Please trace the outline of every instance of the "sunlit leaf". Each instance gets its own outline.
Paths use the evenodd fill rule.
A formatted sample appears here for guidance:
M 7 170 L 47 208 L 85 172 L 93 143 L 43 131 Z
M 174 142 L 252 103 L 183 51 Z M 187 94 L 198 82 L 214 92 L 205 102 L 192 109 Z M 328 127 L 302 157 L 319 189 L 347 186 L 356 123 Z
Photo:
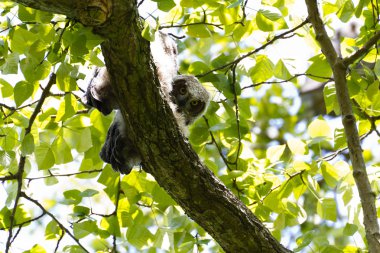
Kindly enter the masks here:
M 310 137 L 314 138 L 321 137 L 331 137 L 331 129 L 329 125 L 325 120 L 319 119 L 315 119 L 314 121 L 309 124 L 308 129 L 307 131 L 310 136 Z
M 28 155 L 33 153 L 35 148 L 34 140 L 33 135 L 29 133 L 24 138 L 21 145 L 21 151 L 23 154 L 24 155 Z
M 40 145 L 35 148 L 35 158 L 39 169 L 41 170 L 45 170 L 50 168 L 55 164 L 55 160 L 54 155 L 50 146 L 51 145 L 49 145 L 45 143 L 41 143 Z
M 307 148 L 306 144 L 302 141 L 298 139 L 292 139 L 288 140 L 287 144 L 292 153 L 296 155 L 304 155 L 306 153 L 307 149 Z
M 350 0 L 346 1 L 345 0 L 342 8 L 338 11 L 337 15 L 340 19 L 342 22 L 346 22 L 350 20 L 350 19 L 354 13 L 355 9 L 355 7 L 352 1 Z
M 337 215 L 336 205 L 336 201 L 334 199 L 330 198 L 322 198 L 324 199 L 320 199 L 317 203 L 317 212 L 319 216 L 323 219 L 331 220 L 332 221 L 336 221 Z
M 332 71 L 330 66 L 326 58 L 323 54 L 319 54 L 309 59 L 312 63 L 306 72 L 309 76 L 310 78 L 320 82 L 323 82 L 330 78 L 332 74 Z
M 87 236 L 92 233 L 96 233 L 97 229 L 97 226 L 95 222 L 90 220 L 89 220 L 78 223 L 74 223 L 73 226 L 74 236 L 79 239 L 80 239 Z
M 285 149 L 286 145 L 276 145 L 278 146 L 273 146 L 268 148 L 266 153 L 267 157 L 270 161 L 272 163 L 277 162 L 279 160 L 283 153 Z
M 28 82 L 24 81 L 21 81 L 17 83 L 14 88 L 14 97 L 16 105 L 16 106 L 20 106 L 22 104 L 29 98 L 30 98 L 33 93 L 34 89 L 34 85 Z
M 57 221 L 51 220 L 47 225 L 45 229 L 45 239 L 49 240 L 59 238 L 62 232 L 60 227 L 59 226 L 56 222 Z

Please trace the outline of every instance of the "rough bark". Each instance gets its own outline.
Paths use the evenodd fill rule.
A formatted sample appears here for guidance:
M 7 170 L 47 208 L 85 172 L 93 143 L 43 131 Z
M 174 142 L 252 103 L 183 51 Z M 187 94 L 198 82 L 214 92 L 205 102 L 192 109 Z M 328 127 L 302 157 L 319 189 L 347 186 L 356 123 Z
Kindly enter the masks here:
M 327 34 L 322 21 L 320 17 L 316 0 L 306 0 L 309 15 L 309 19 L 316 33 L 316 39 L 320 44 L 322 52 L 326 57 L 332 69 L 333 73 L 338 101 L 342 116 L 342 120 L 347 140 L 348 147 L 353 169 L 353 174 L 358 190 L 363 210 L 364 218 L 364 225 L 370 253 L 380 252 L 380 238 L 379 227 L 377 219 L 376 204 L 375 206 L 376 197 L 371 187 L 362 153 L 355 117 L 353 114 L 347 83 L 346 76 L 349 63 L 353 63 L 353 59 L 359 59 L 358 55 L 363 55 L 367 47 L 367 52 L 377 41 L 380 36 L 377 32 L 374 37 L 365 46 L 364 49 L 359 50 L 351 57 L 344 59 L 339 58 L 336 53 L 331 41 Z
M 272 236 L 268 230 L 237 197 L 223 185 L 215 175 L 201 163 L 198 156 L 191 148 L 189 144 L 181 134 L 174 120 L 172 112 L 160 93 L 158 80 L 154 73 L 154 67 L 150 59 L 149 43 L 140 36 L 141 28 L 135 0 L 113 0 L 111 10 L 110 1 L 94 1 L 102 3 L 101 11 L 106 6 L 105 13 L 112 13 L 107 20 L 89 22 L 93 24 L 103 24 L 94 26 L 94 32 L 103 36 L 106 40 L 102 45 L 102 49 L 106 62 L 107 67 L 113 81 L 120 107 L 126 122 L 128 135 L 138 148 L 142 158 L 144 169 L 153 175 L 157 181 L 185 211 L 188 215 L 208 232 L 220 245 L 227 252 L 291 252 L 285 248 Z M 79 17 L 79 12 L 75 4 L 70 6 L 67 0 L 36 0 L 32 1 L 18 0 L 17 2 L 39 9 L 64 14 L 80 20 L 88 20 Z

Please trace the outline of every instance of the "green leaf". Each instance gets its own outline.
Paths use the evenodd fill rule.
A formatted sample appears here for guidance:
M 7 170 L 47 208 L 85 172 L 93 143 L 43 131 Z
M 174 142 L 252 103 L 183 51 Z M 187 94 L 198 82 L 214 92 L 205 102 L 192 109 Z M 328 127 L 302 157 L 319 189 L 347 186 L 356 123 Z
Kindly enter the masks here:
M 54 155 L 56 164 L 64 164 L 73 161 L 73 156 L 72 158 L 71 150 L 62 136 L 58 136 L 54 141 L 52 144 L 51 149 Z
M 20 54 L 24 54 L 27 50 L 34 42 L 38 40 L 38 35 L 35 34 L 19 26 L 17 26 L 14 30 L 13 36 L 11 42 L 11 47 L 12 51 Z
M 76 69 L 72 66 L 66 63 L 62 63 L 56 72 L 56 80 L 58 88 L 62 91 L 66 92 L 76 90 L 76 82 L 75 78 L 72 77 L 76 71 Z
M 11 212 L 5 205 L 1 210 L 0 213 L 0 227 L 1 229 L 8 228 L 10 225 L 10 217 L 12 213 Z
M 328 2 L 323 2 L 322 4 L 323 12 L 325 16 L 332 13 L 336 13 L 339 9 L 339 7 L 335 4 Z
M 82 206 L 74 206 L 74 207 L 73 211 L 75 216 L 78 217 L 82 218 L 90 214 L 90 208 Z
M 165 229 L 159 228 L 158 230 L 157 228 L 156 234 L 154 236 L 154 240 L 153 247 L 158 248 L 164 249 L 162 248 L 163 246 L 164 237 L 166 234 L 167 230 Z
M 91 134 L 91 129 L 89 128 L 85 128 L 83 129 L 69 129 L 66 131 L 64 131 L 64 135 L 67 142 L 71 148 L 75 148 L 78 152 L 84 152 L 88 150 L 93 146 Z
M 316 119 L 310 123 L 307 130 L 308 133 L 311 138 L 326 137 L 331 137 L 331 129 L 329 125 L 325 120 L 321 119 Z
M 55 120 L 56 122 L 63 121 L 75 115 L 75 114 L 77 110 L 77 103 L 76 99 L 73 94 L 66 94 L 64 97 L 64 101 L 62 101 L 58 110 L 57 115 Z
M 63 247 L 63 252 L 68 253 L 85 253 L 85 252 L 80 246 L 76 245 L 67 245 Z
M 229 5 L 227 8 L 235 8 L 239 6 L 243 1 L 244 0 L 240 0 L 236 1 Z
M 236 22 L 240 21 L 239 19 L 241 18 L 239 14 L 239 8 L 229 8 L 222 5 L 218 9 L 219 15 L 218 15 L 220 20 L 223 25 L 230 25 L 235 23 Z
M 91 197 L 99 193 L 97 190 L 89 189 L 84 190 L 86 191 L 81 192 L 80 196 L 85 197 Z
M 269 159 L 271 163 L 278 162 L 283 153 L 285 149 L 286 145 L 275 145 L 277 146 L 272 146 L 267 149 L 266 153 L 267 159 Z
M 46 51 L 46 50 L 49 46 L 49 44 L 45 43 L 43 40 L 39 39 L 33 43 L 30 47 L 27 53 L 26 52 L 27 58 L 33 59 L 38 65 L 41 64 L 45 57 Z
M 13 89 L 12 85 L 11 85 L 5 80 L 1 78 L 0 79 L 0 85 L 1 97 L 3 98 L 10 97 L 13 93 Z
M 297 242 L 298 247 L 294 249 L 294 252 L 298 252 L 302 250 L 302 249 L 306 247 L 312 242 L 314 237 L 315 237 L 315 231 L 308 231 L 296 239 L 296 244 Z
M 17 107 L 18 107 L 23 104 L 26 100 L 32 96 L 34 89 L 34 85 L 26 81 L 21 81 L 17 83 L 14 88 L 14 99 Z
M 51 220 L 47 225 L 45 229 L 45 239 L 48 240 L 55 239 L 59 238 L 62 233 L 61 229 L 55 220 Z
M 24 138 L 21 145 L 21 151 L 24 156 L 27 155 L 29 155 L 33 153 L 35 148 L 34 139 L 33 135 L 29 133 L 24 137 Z
M 39 170 L 46 170 L 50 168 L 55 164 L 55 160 L 54 155 L 50 146 L 51 145 L 49 145 L 45 143 L 41 143 L 40 145 L 36 147 L 35 152 L 35 157 Z
M 141 249 L 147 244 L 148 240 L 152 240 L 154 238 L 153 235 L 145 226 L 137 224 L 134 224 L 134 225 L 128 228 L 126 236 L 129 243 L 130 243 L 138 249 Z
M 144 29 L 142 31 L 142 37 L 151 42 L 153 42 L 155 39 L 155 34 L 156 30 L 150 26 L 149 22 L 145 22 Z
M 185 28 L 186 32 L 189 36 L 193 37 L 202 38 L 206 38 L 211 37 L 211 33 L 206 24 L 200 24 L 190 25 L 188 24 L 200 23 L 202 22 L 201 18 L 197 16 L 198 17 L 188 19 L 185 24 L 189 25 L 187 26 Z
M 41 245 L 35 244 L 31 249 L 23 252 L 24 253 L 46 253 L 46 251 Z
M 152 0 L 152 1 L 157 3 L 157 5 L 158 9 L 163 10 L 161 11 L 167 12 L 171 10 L 172 8 L 176 6 L 176 3 L 172 0 Z
M 9 151 L 13 151 L 18 143 L 18 133 L 14 128 L 8 127 L 4 127 L 6 128 L 0 128 L 0 135 L 1 133 L 2 137 L 0 137 L 0 146 L 2 150 Z
M 38 62 L 34 59 L 29 58 L 25 58 L 21 60 L 20 65 L 21 70 L 26 80 L 32 83 L 33 82 L 45 79 L 49 75 L 51 68 L 51 63 L 47 61 Z
M 33 22 L 50 23 L 53 18 L 53 14 L 48 12 L 41 11 L 19 5 L 18 8 L 18 17 L 21 21 L 28 22 Z
M 17 74 L 18 72 L 19 54 L 15 52 L 11 52 L 13 53 L 8 54 L 6 58 L 5 57 L 5 62 L 1 67 L 0 65 L 3 74 Z
M 191 129 L 189 138 L 192 144 L 195 145 L 200 146 L 205 144 L 210 141 L 209 140 L 210 136 L 209 137 L 208 129 L 207 125 L 203 122 L 202 121 L 198 124 L 194 125 Z
M 180 0 L 180 5 L 184 7 L 195 8 L 202 6 L 204 3 L 204 1 L 198 0 Z
M 332 71 L 330 66 L 326 58 L 323 54 L 319 54 L 308 60 L 312 62 L 312 63 L 306 72 L 309 76 L 308 77 L 319 82 L 323 82 L 325 81 L 332 76 Z
M 234 55 L 228 54 L 229 55 L 223 54 L 222 54 L 217 57 L 213 59 L 211 63 L 212 67 L 217 68 L 218 68 L 226 64 L 226 62 L 230 62 L 234 60 Z
M 260 83 L 265 81 L 272 77 L 274 73 L 274 65 L 267 56 L 263 55 L 258 55 L 256 58 L 256 63 L 254 67 L 250 69 L 249 73 L 250 73 L 251 80 L 255 83 Z
M 338 150 L 339 149 L 347 147 L 347 141 L 344 129 L 342 128 L 336 128 L 334 132 L 334 149 Z
M 287 29 L 288 27 L 281 13 L 277 8 L 273 7 L 266 6 L 262 6 L 262 9 L 259 10 L 256 16 L 256 22 L 259 29 L 265 32 L 275 31 L 276 30 Z
M 98 183 L 102 184 L 107 187 L 104 190 L 110 199 L 114 201 L 116 198 L 117 194 L 116 189 L 117 189 L 117 185 L 119 182 L 119 174 L 112 170 L 111 166 L 105 166 L 103 170 L 98 179 Z
M 364 6 L 368 4 L 369 0 L 359 0 L 359 2 L 356 8 L 355 13 L 356 18 L 359 18 L 362 13 L 363 9 Z
M 87 39 L 86 34 L 80 33 L 75 33 L 70 49 L 72 56 L 77 57 L 80 59 L 84 56 L 83 55 L 87 54 L 89 51 L 86 46 L 87 42 Z
M 287 141 L 287 144 L 289 148 L 294 155 L 302 155 L 306 154 L 307 150 L 307 148 L 306 144 L 302 141 L 298 139 L 294 139 L 294 138 Z
M 114 216 L 108 216 L 110 217 L 106 217 L 102 218 L 101 223 L 101 227 L 103 228 L 111 234 L 115 236 L 120 236 L 121 232 L 120 231 L 120 225 L 118 221 L 118 217 Z
M 60 202 L 63 204 L 69 205 L 73 204 L 75 205 L 79 204 L 82 200 L 81 191 L 77 190 L 78 189 L 74 189 L 72 190 L 68 190 L 64 192 L 63 191 L 64 199 Z
M 89 220 L 82 222 L 73 224 L 73 228 L 74 236 L 78 239 L 84 238 L 90 234 L 96 234 L 98 229 L 98 228 L 95 222 L 91 220 Z
M 274 76 L 277 78 L 285 80 L 289 80 L 292 76 L 288 70 L 286 66 L 282 60 L 279 60 L 275 67 L 274 72 Z
M 355 7 L 352 1 L 350 0 L 346 0 L 341 8 L 338 12 L 337 15 L 339 19 L 343 22 L 348 22 L 353 15 L 355 11 Z
M 339 170 L 330 164 L 324 161 L 323 161 L 321 166 L 321 170 L 323 177 L 329 187 L 330 186 L 331 188 L 335 188 L 338 182 L 341 178 L 337 170 Z
M 336 115 L 340 114 L 340 110 L 336 95 L 336 91 L 335 86 L 333 83 L 329 83 L 325 85 L 323 91 L 324 98 L 326 109 L 326 113 L 336 112 L 335 113 Z
M 358 230 L 358 226 L 354 224 L 346 223 L 346 225 L 343 230 L 343 234 L 347 236 L 353 236 Z
M 336 221 L 337 216 L 336 207 L 336 201 L 332 198 L 321 198 L 317 203 L 317 212 L 319 216 L 323 219 L 334 221 Z
M 22 21 L 27 22 L 31 22 L 36 21 L 35 18 L 36 14 L 36 10 L 31 8 L 26 7 L 22 5 L 21 5 L 19 6 L 18 7 L 18 18 Z
M 202 74 L 207 72 L 211 70 L 210 69 L 209 65 L 205 64 L 204 62 L 196 61 L 190 65 L 188 69 L 189 73 L 189 74 L 196 75 Z

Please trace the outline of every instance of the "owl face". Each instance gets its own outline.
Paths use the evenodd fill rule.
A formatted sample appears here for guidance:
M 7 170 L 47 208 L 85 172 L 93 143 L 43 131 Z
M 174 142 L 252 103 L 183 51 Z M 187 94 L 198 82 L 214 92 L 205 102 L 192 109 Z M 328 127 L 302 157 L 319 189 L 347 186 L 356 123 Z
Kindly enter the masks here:
M 173 88 L 170 94 L 171 99 L 173 103 L 177 105 L 177 112 L 181 114 L 184 117 L 186 125 L 193 123 L 196 119 L 202 115 L 206 108 L 209 102 L 210 97 L 207 91 L 199 82 L 194 76 L 179 75 L 174 78 L 173 83 Z

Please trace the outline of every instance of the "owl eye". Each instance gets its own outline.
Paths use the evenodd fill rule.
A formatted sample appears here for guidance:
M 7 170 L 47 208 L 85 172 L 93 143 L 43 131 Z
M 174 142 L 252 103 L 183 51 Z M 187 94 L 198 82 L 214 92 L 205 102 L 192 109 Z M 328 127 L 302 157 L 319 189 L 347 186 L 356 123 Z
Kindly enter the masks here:
M 182 95 L 185 95 L 187 91 L 186 87 L 182 87 L 179 89 L 179 93 Z
M 200 100 L 194 100 L 190 102 L 190 106 L 191 106 L 189 110 L 190 114 L 194 116 L 198 116 L 203 110 L 205 106 L 205 104 Z
M 190 102 L 191 106 L 196 106 L 201 102 L 199 100 L 195 100 Z

